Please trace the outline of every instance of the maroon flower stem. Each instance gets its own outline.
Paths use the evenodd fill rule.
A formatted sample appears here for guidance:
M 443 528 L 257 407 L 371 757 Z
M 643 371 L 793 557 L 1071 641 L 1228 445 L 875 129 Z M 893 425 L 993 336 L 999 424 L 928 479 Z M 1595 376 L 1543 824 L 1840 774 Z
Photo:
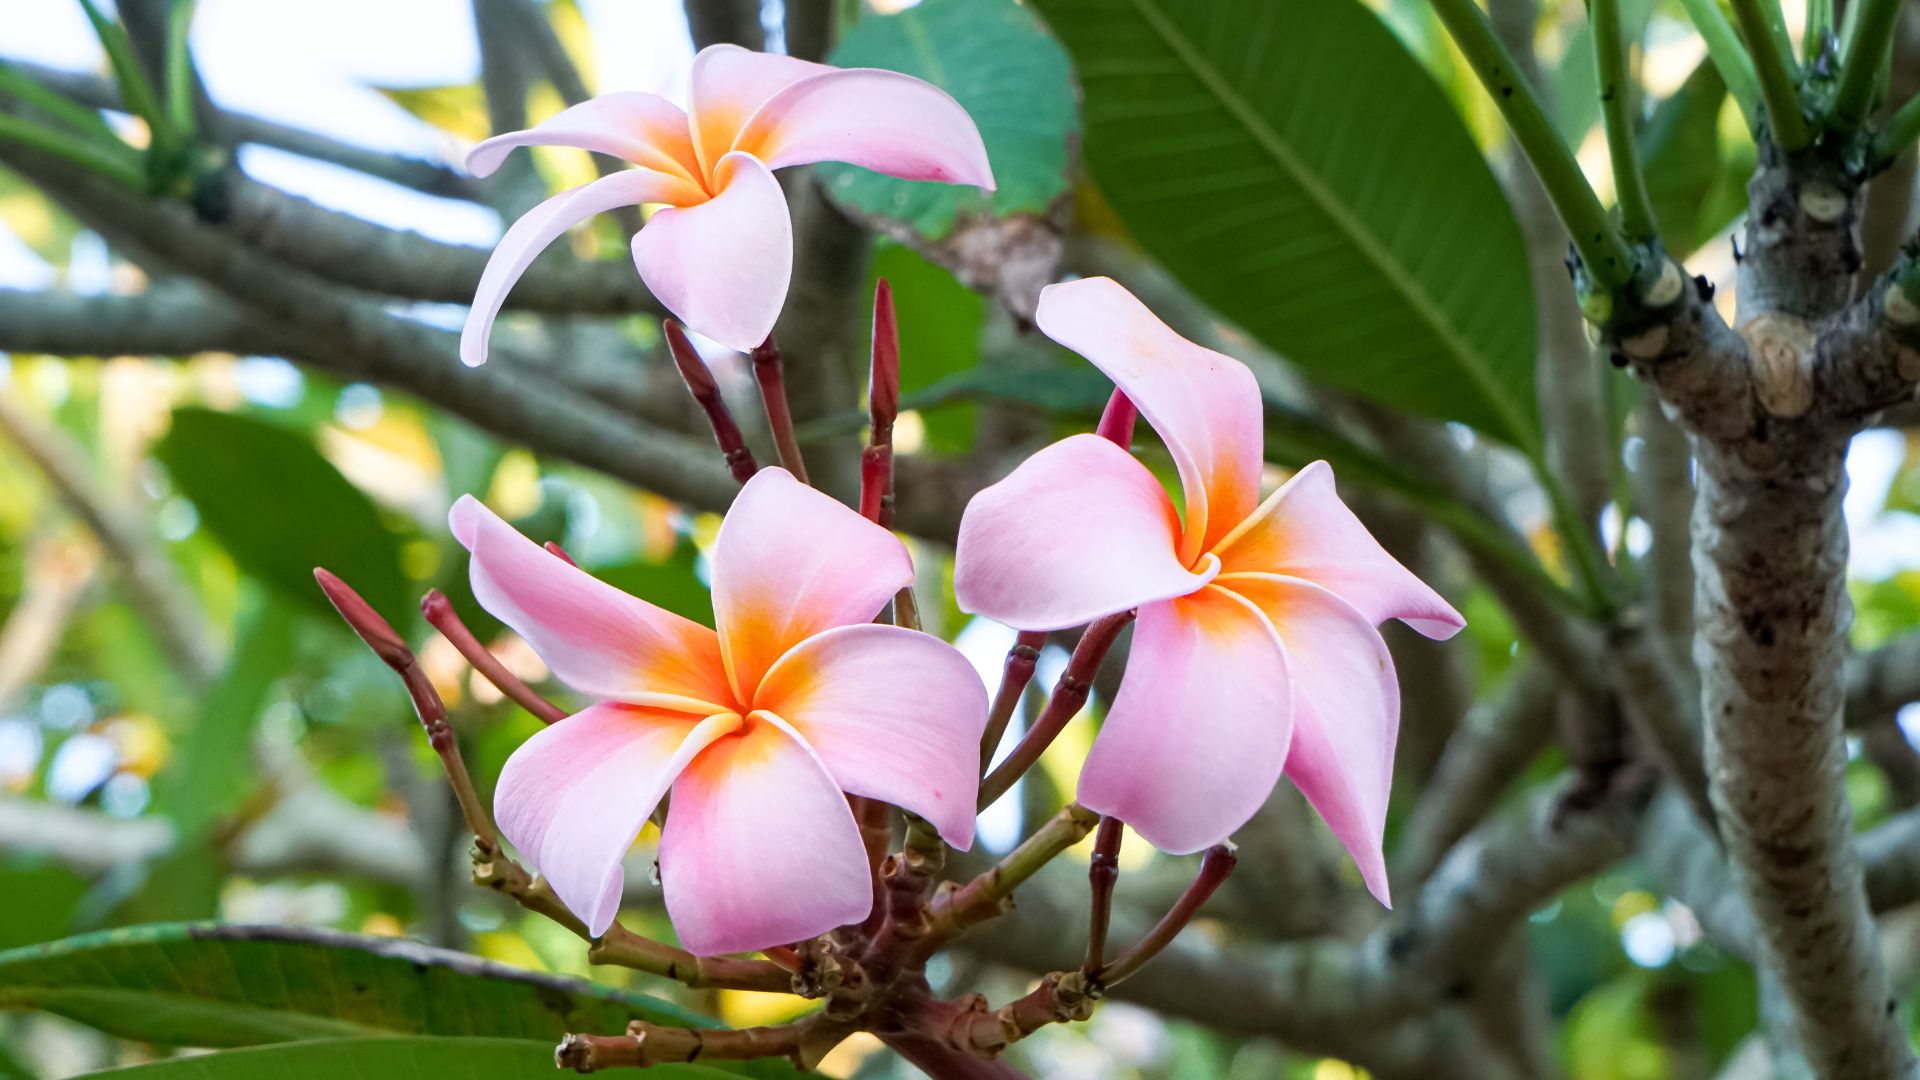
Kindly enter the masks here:
M 503 665 L 473 634 L 459 618 L 450 601 L 439 589 L 432 589 L 422 599 L 421 610 L 428 622 L 436 628 L 477 671 L 506 696 L 547 724 L 566 718 L 569 714 L 541 697 Z
M 1081 969 L 1083 974 L 1090 976 L 1098 975 L 1104 964 L 1104 955 L 1110 919 L 1112 899 L 1118 876 L 1118 857 L 1124 837 L 1124 825 L 1119 819 L 1109 816 L 1102 818 L 1097 832 L 1089 869 L 1090 893 L 1090 925 L 1088 949 Z
M 767 339 L 753 350 L 751 355 L 753 368 L 767 418 L 782 465 L 803 483 L 810 483 L 801 453 L 785 388 L 782 356 L 773 338 L 770 334 Z
M 1100 993 L 1081 972 L 1054 972 L 1048 973 L 1034 990 L 997 1010 L 989 1010 L 983 997 L 970 995 L 957 1001 L 935 1003 L 928 1016 L 942 1042 L 988 1058 L 1049 1024 L 1089 1019 Z
M 1124 449 L 1130 448 L 1138 410 L 1122 391 L 1116 388 L 1111 395 L 1095 432 Z
M 562 546 L 555 542 L 549 541 L 542 546 L 551 554 L 565 562 L 569 565 L 578 568 L 578 564 Z
M 1085 703 L 1090 690 L 1093 676 L 1122 629 L 1134 618 L 1134 612 L 1130 610 L 1096 620 L 1083 633 L 1043 712 L 1005 761 L 988 775 L 981 785 L 978 806 L 983 810 L 1007 792 L 1034 763 Z
M 757 465 L 709 369 L 678 323 L 670 319 L 663 320 L 662 327 L 671 354 L 678 370 L 692 395 L 705 413 L 725 461 L 737 482 L 744 484 L 757 471 Z
M 883 278 L 877 282 L 874 302 L 869 393 L 870 429 L 869 444 L 862 456 L 861 514 L 883 527 L 891 528 L 894 504 L 893 475 L 893 433 L 899 406 L 900 358 L 897 319 L 889 283 Z
M 1101 987 L 1113 987 L 1134 974 L 1169 944 L 1187 925 L 1201 906 L 1226 879 L 1233 870 L 1237 860 L 1231 845 L 1221 844 L 1207 849 L 1196 877 L 1170 910 L 1145 937 L 1111 964 L 1093 975 Z
M 346 583 L 324 568 L 314 568 L 314 576 L 324 593 L 350 628 L 402 679 L 413 706 L 456 796 L 464 821 L 475 836 L 477 849 L 489 853 L 499 850 L 499 841 L 493 824 L 478 798 L 447 717 L 442 700 L 418 664 L 415 655 L 391 626 Z
M 1034 674 L 1038 658 L 1047 638 L 1046 632 L 1022 631 L 1007 655 L 1002 677 L 992 705 L 980 748 L 980 773 L 984 775 L 1031 678 Z

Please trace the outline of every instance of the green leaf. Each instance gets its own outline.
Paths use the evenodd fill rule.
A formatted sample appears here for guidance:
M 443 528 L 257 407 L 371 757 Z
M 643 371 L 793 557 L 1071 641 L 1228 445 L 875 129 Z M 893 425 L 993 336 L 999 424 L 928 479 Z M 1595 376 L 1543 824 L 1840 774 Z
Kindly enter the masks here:
M 16 857 L 0 864 L 0 948 L 11 948 L 49 940 L 70 932 L 70 923 L 87 890 L 87 881 L 64 866 Z
M 946 90 L 968 111 L 982 135 L 998 188 L 990 197 L 967 186 L 898 180 L 851 165 L 825 163 L 817 168 L 828 192 L 849 208 L 901 221 L 932 241 L 946 236 L 964 214 L 990 213 L 998 215 L 1041 214 L 1067 192 L 1068 148 L 1075 132 L 1074 100 L 1066 57 L 1057 44 L 1040 31 L 1030 11 L 1011 0 L 928 0 L 896 14 L 865 16 L 848 28 L 830 60 L 839 67 L 878 67 L 912 74 Z
M 311 610 L 335 617 L 311 576 L 314 566 L 325 566 L 350 583 L 388 620 L 404 628 L 411 620 L 407 582 L 401 568 L 399 539 L 388 529 L 371 500 L 341 475 L 306 436 L 274 424 L 240 415 L 191 407 L 174 411 L 171 428 L 154 450 L 183 494 L 195 505 L 201 520 L 242 569 Z
M 1744 184 L 1754 165 L 1752 157 L 1723 152 L 1719 118 L 1726 98 L 1726 86 L 1712 63 L 1703 61 L 1675 93 L 1660 103 L 1640 138 L 1640 151 L 1662 241 L 1674 258 L 1685 258 L 1714 237 L 1744 210 Z M 1727 198 L 1721 194 L 1730 187 L 1738 198 Z
M 550 1044 L 499 1038 L 350 1038 L 297 1043 L 182 1058 L 89 1074 L 98 1077 L 125 1077 L 134 1080 L 305 1080 L 548 1080 L 558 1076 Z M 648 1080 L 719 1080 L 736 1074 L 705 1066 L 673 1064 L 649 1067 Z
M 715 625 L 711 594 L 697 574 L 698 550 L 691 541 L 683 539 L 665 559 L 657 562 L 635 560 L 612 564 L 596 564 L 587 568 L 595 577 L 624 591 L 674 613 L 707 626 Z
M 928 261 L 909 247 L 888 244 L 876 252 L 873 263 L 873 276 L 887 279 L 892 287 L 899 326 L 901 349 L 901 388 L 903 395 L 911 396 L 957 373 L 974 370 L 980 364 L 982 326 L 986 310 L 985 299 L 958 281 L 951 272 Z M 958 454 L 972 450 L 978 417 L 977 407 L 960 405 L 923 416 L 928 448 L 937 453 Z
M 234 648 L 222 677 L 211 689 L 181 751 L 155 779 L 156 806 L 172 820 L 183 843 L 190 844 L 218 818 L 231 811 L 258 780 L 251 767 L 253 732 L 276 680 L 283 674 L 293 651 L 292 622 L 288 608 L 277 597 L 257 599 L 245 614 L 237 630 Z
M 492 1036 L 552 1042 L 569 1031 L 620 1033 L 631 1018 L 673 1026 L 712 1026 L 706 1019 L 655 998 L 568 978 L 523 971 L 474 957 L 397 939 L 370 938 L 320 929 L 191 924 L 159 924 L 87 935 L 0 954 L 0 1007 L 40 1009 L 84 1023 L 118 1037 L 166 1045 L 227 1047 L 286 1041 L 380 1035 Z
M 1195 296 L 1319 379 L 1413 412 L 1466 423 L 1530 451 L 1540 442 L 1534 392 L 1534 314 L 1523 237 L 1495 179 L 1440 89 L 1389 30 L 1358 0 L 1034 0 L 1076 59 L 1083 90 L 1088 168 L 1124 224 Z

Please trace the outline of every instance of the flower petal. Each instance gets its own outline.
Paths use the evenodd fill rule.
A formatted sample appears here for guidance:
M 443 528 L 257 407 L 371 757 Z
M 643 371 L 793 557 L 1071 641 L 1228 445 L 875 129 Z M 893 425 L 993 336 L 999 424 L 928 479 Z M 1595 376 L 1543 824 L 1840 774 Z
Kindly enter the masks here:
M 830 160 L 850 163 L 904 179 L 965 184 L 993 190 L 993 175 L 981 136 L 967 111 L 945 91 L 911 75 L 879 69 L 830 70 L 790 84 L 767 100 L 747 121 L 731 148 L 753 154 L 773 169 Z
M 1115 382 L 1153 427 L 1175 460 L 1185 493 L 1187 519 L 1180 551 L 1181 563 L 1189 565 L 1256 507 L 1263 451 L 1260 392 L 1250 370 L 1239 361 L 1190 342 L 1170 329 L 1124 287 L 1106 277 L 1050 285 L 1042 291 L 1036 321 L 1043 333 L 1091 361 Z
M 1288 657 L 1268 621 L 1246 600 L 1216 586 L 1191 595 L 1140 607 L 1125 677 L 1080 776 L 1078 800 L 1089 809 L 1119 818 L 1164 852 L 1182 855 L 1218 843 L 1251 818 L 1269 796 L 1287 759 L 1293 713 Z
M 1049 630 L 1074 626 L 1154 600 L 1183 595 L 1203 586 L 1210 575 L 1189 573 L 1175 555 L 1181 526 L 1170 498 L 1148 469 L 1105 438 L 1083 433 L 1036 452 L 1006 478 L 976 494 L 963 513 L 956 553 L 955 592 L 960 608 L 1026 630 Z
M 1462 615 L 1387 552 L 1337 495 L 1331 467 L 1321 460 L 1307 465 L 1214 549 L 1222 560 L 1222 573 L 1251 572 L 1278 574 L 1306 579 L 1334 592 L 1376 625 L 1396 617 L 1430 638 L 1448 639 L 1465 625 Z
M 510 756 L 501 772 L 495 795 L 495 812 L 502 832 L 551 885 L 561 900 L 597 936 L 605 932 L 618 911 L 623 881 L 621 861 L 656 805 L 690 758 L 739 719 L 708 723 L 685 713 L 597 703 L 536 733 Z
M 462 361 L 474 367 L 486 360 L 488 338 L 494 322 L 512 286 L 546 247 L 576 224 L 599 213 L 619 207 L 686 197 L 689 191 L 696 191 L 688 181 L 646 169 L 628 169 L 550 197 L 527 212 L 507 230 L 492 254 L 482 274 L 463 329 L 460 346 Z
M 710 170 L 732 149 L 742 129 L 763 104 L 786 87 L 813 76 L 838 70 L 830 66 L 778 54 L 751 51 L 732 44 L 715 44 L 704 49 L 694 58 L 691 76 L 690 112 L 692 117 L 695 152 L 700 162 Z
M 896 536 L 823 493 L 798 482 L 782 468 L 762 468 L 744 486 L 721 525 L 713 551 L 712 592 L 721 647 L 730 679 L 742 702 L 758 709 L 756 690 L 767 670 L 787 651 L 812 636 L 833 627 L 870 622 L 894 593 L 912 582 L 912 565 L 904 545 Z
M 756 694 L 754 707 L 776 713 L 807 740 L 842 790 L 899 806 L 929 820 L 955 848 L 968 849 L 974 834 L 979 745 L 987 715 L 986 688 L 976 669 L 956 648 L 927 634 L 894 626 L 865 624 L 830 629 L 793 647 L 769 669 Z
M 739 351 L 749 351 L 767 339 L 780 313 L 790 281 L 793 254 L 790 216 L 783 191 L 766 166 L 748 154 L 727 154 L 716 171 L 718 193 L 706 203 L 658 210 L 631 242 L 633 257 L 642 279 L 660 301 L 692 329 Z
M 715 631 L 620 591 L 537 546 L 469 495 L 459 500 L 448 517 L 455 538 L 472 553 L 470 576 L 476 599 L 528 642 L 557 677 L 579 692 L 601 698 L 704 714 L 728 711 L 733 700 L 725 676 Z
M 718 741 L 693 760 L 676 782 L 660 849 L 660 869 L 668 912 L 684 946 L 699 955 L 748 951 L 798 942 L 865 918 L 872 906 L 873 892 L 862 842 L 844 796 L 810 748 L 777 719 L 761 713 L 739 735 Z
M 512 149 L 528 146 L 568 146 L 617 157 L 639 166 L 678 176 L 697 185 L 701 171 L 693 150 L 688 117 L 678 106 L 655 94 L 628 91 L 607 94 L 576 104 L 528 129 L 500 134 L 481 142 L 470 151 L 465 162 L 469 172 L 483 178 L 495 172 Z
M 1216 586 L 1240 593 L 1262 610 L 1285 644 L 1292 670 L 1295 711 L 1293 741 L 1285 769 L 1355 860 L 1371 893 L 1384 904 L 1391 904 L 1382 846 L 1400 712 L 1400 695 L 1391 655 L 1370 618 L 1333 592 L 1303 579 L 1261 574 L 1237 574 L 1216 578 Z

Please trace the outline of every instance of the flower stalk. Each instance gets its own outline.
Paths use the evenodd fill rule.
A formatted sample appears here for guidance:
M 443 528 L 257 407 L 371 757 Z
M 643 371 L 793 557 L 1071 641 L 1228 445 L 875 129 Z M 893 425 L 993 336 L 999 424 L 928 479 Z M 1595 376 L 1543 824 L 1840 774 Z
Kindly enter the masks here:
M 484 677 L 507 697 L 547 724 L 552 724 L 568 716 L 567 712 L 548 702 L 511 671 L 481 643 L 459 617 L 446 595 L 434 588 L 422 600 L 421 609 L 426 620 Z
M 1091 689 L 1092 678 L 1120 633 L 1134 619 L 1135 611 L 1129 610 L 1094 621 L 1083 633 L 1043 712 L 1005 761 L 982 781 L 978 804 L 983 810 L 1004 795 L 1035 762 L 1085 704 Z
M 757 464 L 708 367 L 676 321 L 669 319 L 662 322 L 663 333 L 675 365 L 688 389 L 705 414 L 724 459 L 736 481 L 743 484 L 757 472 Z
M 1231 844 L 1221 844 L 1207 849 L 1196 877 L 1168 912 L 1145 937 L 1110 965 L 1098 972 L 1098 984 L 1103 987 L 1112 987 L 1135 974 L 1150 960 L 1164 950 L 1192 919 L 1199 909 L 1228 877 L 1236 865 L 1237 859 Z
M 417 715 L 453 789 L 465 823 L 476 838 L 476 853 L 495 853 L 500 848 L 497 833 L 474 788 L 441 699 L 403 639 L 362 597 L 342 580 L 324 568 L 314 568 L 316 581 L 346 623 L 384 663 L 401 677 Z
M 1037 660 L 1048 636 L 1044 632 L 1024 631 L 1017 635 L 1016 642 L 1007 655 L 1001 681 L 992 704 L 981 745 L 980 772 L 985 774 L 1026 689 L 1036 669 Z
M 1849 133 L 1859 130 L 1866 122 L 1880 88 L 1883 68 L 1889 49 L 1894 26 L 1900 7 L 1898 0 L 1857 0 L 1849 14 L 1854 16 L 1839 79 L 1827 109 L 1826 121 L 1834 130 Z
M 781 353 L 771 334 L 751 352 L 752 366 L 769 426 L 775 442 L 781 465 L 803 483 L 810 483 L 799 444 L 784 381 L 784 365 Z
M 1104 966 L 1104 954 L 1111 913 L 1112 899 L 1119 875 L 1118 858 L 1124 837 L 1124 824 L 1118 819 L 1109 816 L 1101 818 L 1089 867 L 1090 899 L 1090 924 L 1088 949 L 1081 970 L 1084 975 L 1093 976 L 1098 974 Z

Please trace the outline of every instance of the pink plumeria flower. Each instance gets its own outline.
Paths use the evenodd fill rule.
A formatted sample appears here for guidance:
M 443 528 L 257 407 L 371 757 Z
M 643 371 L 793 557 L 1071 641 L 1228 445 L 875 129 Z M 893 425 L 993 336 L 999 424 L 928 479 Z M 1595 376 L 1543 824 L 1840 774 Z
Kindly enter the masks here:
M 1096 435 L 1076 435 L 1042 450 L 971 502 L 961 522 L 955 584 L 960 607 L 1027 630 L 1055 630 L 1138 608 L 1129 668 L 1080 776 L 1078 800 L 1090 809 L 1122 819 L 1163 851 L 1187 854 L 1221 841 L 1258 811 L 1284 771 L 1306 795 L 1355 859 L 1371 892 L 1389 902 L 1382 846 L 1400 698 L 1390 656 L 1376 626 L 1397 617 L 1430 637 L 1448 638 L 1465 624 L 1454 608 L 1386 553 L 1336 495 L 1331 470 L 1323 461 L 1309 465 L 1263 502 L 1258 495 L 1263 459 L 1261 395 L 1247 366 L 1179 337 L 1115 281 L 1097 278 L 1050 286 L 1042 292 L 1036 322 L 1048 336 L 1088 358 L 1116 383 L 1159 434 L 1176 464 L 1185 498 L 1184 523 L 1161 483 L 1127 451 Z
M 722 525 L 712 556 L 712 589 L 718 632 L 619 591 L 535 545 L 470 496 L 451 510 L 452 533 L 472 553 L 471 580 L 478 601 L 528 641 L 560 680 L 598 702 L 534 735 L 510 757 L 500 777 L 494 804 L 501 830 L 597 937 L 611 926 L 622 897 L 622 859 L 669 787 L 673 797 L 659 847 L 660 876 L 669 915 L 685 947 L 699 954 L 747 951 L 797 942 L 867 917 L 873 898 L 865 852 L 845 793 L 879 799 L 924 816 L 954 847 L 968 848 L 974 833 L 977 751 L 988 709 L 983 681 L 957 649 L 927 634 L 870 621 L 913 574 L 900 539 L 777 468 L 768 468 L 747 482 Z
M 488 335 L 508 291 L 539 253 L 574 224 L 602 212 L 629 205 L 665 204 L 632 239 L 632 254 L 641 277 L 657 298 L 690 328 L 734 349 L 749 351 L 769 337 L 786 296 L 793 259 L 790 213 L 774 169 L 828 160 L 848 162 L 904 179 L 968 184 L 992 191 L 994 181 L 982 139 L 967 112 L 944 91 L 911 76 L 879 69 L 845 69 L 717 44 L 701 51 L 693 61 L 689 110 L 646 92 L 615 92 L 576 105 L 527 130 L 503 134 L 478 144 L 467 157 L 468 170 L 483 177 L 494 172 L 513 148 L 535 144 L 577 147 L 625 159 L 635 167 L 556 195 L 532 209 L 505 233 L 484 272 L 462 335 L 461 356 L 471 366 L 485 361 Z

